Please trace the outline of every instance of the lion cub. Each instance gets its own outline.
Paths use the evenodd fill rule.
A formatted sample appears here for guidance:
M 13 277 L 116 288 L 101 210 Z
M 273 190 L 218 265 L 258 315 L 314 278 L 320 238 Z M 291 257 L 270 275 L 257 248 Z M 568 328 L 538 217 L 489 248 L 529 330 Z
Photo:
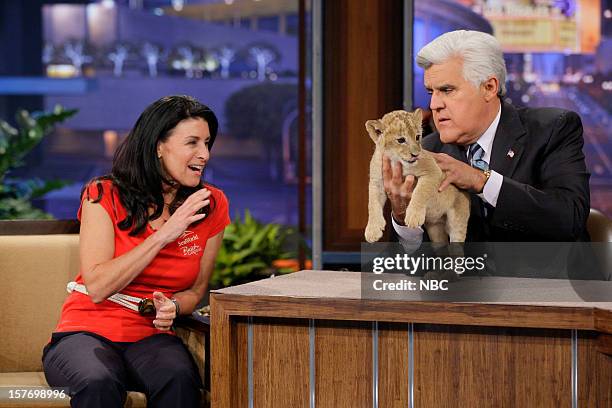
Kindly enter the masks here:
M 382 166 L 383 154 L 387 155 L 394 164 L 397 160 L 402 164 L 404 176 L 413 175 L 418 179 L 405 215 L 405 224 L 412 228 L 424 225 L 431 241 L 437 243 L 450 242 L 464 242 L 470 210 L 470 199 L 468 194 L 451 185 L 442 192 L 437 191 L 445 175 L 435 161 L 431 153 L 421 148 L 422 125 L 422 112 L 418 108 L 414 113 L 398 110 L 386 114 L 379 120 L 368 120 L 365 125 L 368 133 L 376 145 L 370 164 L 369 197 L 368 208 L 369 216 L 364 238 L 369 242 L 378 241 L 382 236 L 386 223 L 383 214 L 383 208 L 387 198 L 383 185 Z

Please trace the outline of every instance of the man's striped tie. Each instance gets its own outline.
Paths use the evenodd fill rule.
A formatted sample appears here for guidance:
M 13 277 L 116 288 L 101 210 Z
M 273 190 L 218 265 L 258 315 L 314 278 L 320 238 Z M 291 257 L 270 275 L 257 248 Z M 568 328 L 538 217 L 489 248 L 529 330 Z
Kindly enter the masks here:
M 477 143 L 473 143 L 475 144 L 470 145 L 468 155 L 468 160 L 471 166 L 477 168 L 481 170 L 488 170 L 489 165 L 484 159 L 483 161 L 484 152 L 483 148 Z
M 484 149 L 477 143 L 473 143 L 475 144 L 470 145 L 468 152 L 468 159 L 469 163 L 472 167 L 477 168 L 484 171 L 489 169 L 489 164 L 483 159 L 484 153 Z M 482 200 L 478 200 L 480 205 L 480 211 L 482 216 L 486 217 L 489 212 L 486 204 Z

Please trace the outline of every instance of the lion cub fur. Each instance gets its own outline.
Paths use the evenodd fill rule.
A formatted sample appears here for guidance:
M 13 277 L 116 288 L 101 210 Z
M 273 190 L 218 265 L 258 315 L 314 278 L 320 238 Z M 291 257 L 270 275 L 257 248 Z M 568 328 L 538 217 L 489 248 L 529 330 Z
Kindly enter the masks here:
M 413 175 L 418 179 L 405 214 L 405 225 L 412 228 L 424 226 L 432 242 L 436 243 L 453 242 L 464 242 L 470 210 L 470 199 L 468 193 L 450 185 L 442 192 L 437 191 L 444 177 L 432 154 L 421 147 L 422 127 L 422 111 L 418 109 L 414 112 L 398 110 L 387 113 L 380 120 L 367 120 L 365 127 L 376 147 L 370 163 L 368 218 L 365 237 L 368 242 L 378 241 L 382 237 L 386 222 L 382 212 L 387 198 L 383 184 L 382 166 L 383 154 L 387 155 L 393 163 L 400 161 L 403 169 L 403 176 Z

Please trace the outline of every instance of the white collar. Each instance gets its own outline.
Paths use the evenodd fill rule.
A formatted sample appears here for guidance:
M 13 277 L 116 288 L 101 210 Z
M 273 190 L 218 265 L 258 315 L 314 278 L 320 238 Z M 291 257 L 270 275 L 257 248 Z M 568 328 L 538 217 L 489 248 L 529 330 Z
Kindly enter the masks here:
M 484 150 L 484 154 L 482 158 L 485 162 L 490 163 L 492 147 L 495 136 L 499 123 L 501 115 L 501 103 L 498 112 L 495 118 L 487 129 L 480 137 L 477 142 L 482 148 Z

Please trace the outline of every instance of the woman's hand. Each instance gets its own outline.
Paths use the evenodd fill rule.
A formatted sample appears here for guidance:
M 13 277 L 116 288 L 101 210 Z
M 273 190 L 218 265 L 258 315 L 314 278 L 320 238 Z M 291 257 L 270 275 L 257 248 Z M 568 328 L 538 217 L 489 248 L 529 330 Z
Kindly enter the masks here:
M 207 214 L 195 214 L 201 209 L 210 203 L 209 198 L 211 193 L 209 189 L 203 188 L 190 195 L 158 231 L 162 238 L 165 245 L 175 240 L 185 232 L 189 225 L 204 218 Z
M 164 331 L 168 331 L 172 326 L 173 322 L 176 317 L 176 306 L 172 300 L 168 298 L 162 293 L 157 291 L 153 293 L 153 299 L 156 311 L 156 315 L 153 321 L 154 326 L 159 330 Z

